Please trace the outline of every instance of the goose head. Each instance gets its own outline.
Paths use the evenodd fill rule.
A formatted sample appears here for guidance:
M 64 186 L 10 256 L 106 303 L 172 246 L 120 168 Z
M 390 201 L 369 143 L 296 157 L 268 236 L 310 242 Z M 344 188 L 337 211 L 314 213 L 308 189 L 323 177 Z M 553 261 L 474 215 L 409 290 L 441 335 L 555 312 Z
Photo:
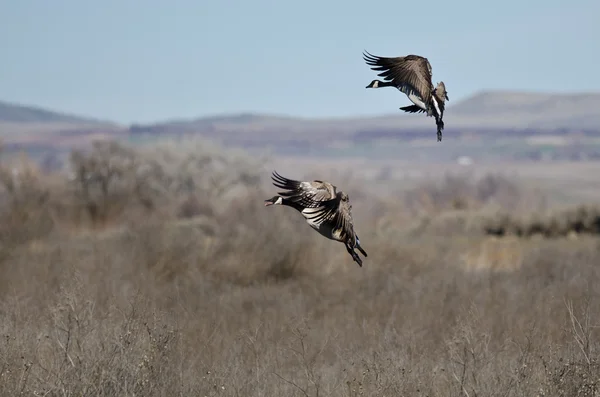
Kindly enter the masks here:
M 275 196 L 271 198 L 264 201 L 264 205 L 266 206 L 275 205 L 282 205 L 283 201 L 282 197 L 278 196 Z
M 374 80 L 365 88 L 378 88 L 382 86 L 383 82 L 378 80 Z

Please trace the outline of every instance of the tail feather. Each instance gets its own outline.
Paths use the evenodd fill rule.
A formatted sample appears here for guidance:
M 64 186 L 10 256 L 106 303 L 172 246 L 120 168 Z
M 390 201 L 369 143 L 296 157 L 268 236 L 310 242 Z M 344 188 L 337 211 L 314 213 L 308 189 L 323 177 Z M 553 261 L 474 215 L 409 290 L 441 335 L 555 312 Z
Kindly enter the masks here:
M 439 119 L 441 120 L 436 120 L 437 132 L 437 141 L 440 142 L 442 141 L 442 132 L 444 128 L 444 124 L 443 120 Z

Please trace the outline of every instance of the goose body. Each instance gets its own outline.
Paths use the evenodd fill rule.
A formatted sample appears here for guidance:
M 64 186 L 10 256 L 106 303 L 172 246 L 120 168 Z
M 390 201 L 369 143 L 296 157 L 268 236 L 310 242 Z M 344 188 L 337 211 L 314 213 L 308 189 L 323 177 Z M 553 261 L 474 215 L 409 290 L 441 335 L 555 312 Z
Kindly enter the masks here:
M 366 88 L 394 87 L 406 95 L 413 105 L 399 108 L 407 113 L 424 113 L 429 117 L 435 117 L 437 129 L 437 140 L 441 142 L 444 126 L 443 117 L 445 109 L 445 102 L 449 100 L 444 82 L 439 82 L 434 89 L 432 81 L 432 68 L 427 58 L 416 55 L 410 55 L 392 58 L 375 56 L 365 51 L 363 57 L 366 63 L 371 66 L 371 70 L 380 71 L 378 76 L 383 77 L 385 81 L 373 80 Z
M 274 205 L 282 205 L 292 207 L 302 214 L 308 224 L 323 236 L 329 239 L 343 243 L 355 262 L 362 267 L 362 260 L 353 249 L 357 249 L 367 258 L 367 254 L 361 246 L 360 241 L 354 230 L 351 211 L 352 207 L 347 194 L 342 191 L 338 191 L 336 186 L 328 182 L 318 180 L 310 181 L 298 181 L 283 177 L 276 172 L 273 172 L 272 178 L 274 186 L 287 190 L 265 201 L 265 206 Z

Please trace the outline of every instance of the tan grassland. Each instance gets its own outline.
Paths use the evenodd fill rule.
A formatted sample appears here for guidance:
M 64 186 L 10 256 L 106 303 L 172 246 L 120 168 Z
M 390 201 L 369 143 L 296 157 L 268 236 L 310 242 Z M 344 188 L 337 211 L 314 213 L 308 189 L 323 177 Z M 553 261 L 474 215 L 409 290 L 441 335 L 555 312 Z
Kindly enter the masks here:
M 600 321 L 600 216 L 588 183 L 594 177 L 549 171 L 539 186 L 527 181 L 537 178 L 498 172 L 502 167 L 468 175 L 449 168 L 433 168 L 426 173 L 439 178 L 403 179 L 397 176 L 400 168 L 378 165 L 370 172 L 367 164 L 343 169 L 327 163 L 310 169 L 296 163 L 257 158 L 195 140 L 133 149 L 113 142 L 97 143 L 91 152 L 72 152 L 69 171 L 44 174 L 25 158 L 0 163 L 0 396 L 463 396 L 600 396 L 599 327 Z M 299 214 L 288 208 L 263 206 L 263 200 L 278 192 L 268 181 L 272 168 L 291 178 L 325 178 L 349 193 L 353 206 L 355 227 L 369 256 L 360 269 L 339 243 L 326 240 L 310 229 Z M 584 191 L 580 200 L 552 200 L 564 182 L 570 192 Z

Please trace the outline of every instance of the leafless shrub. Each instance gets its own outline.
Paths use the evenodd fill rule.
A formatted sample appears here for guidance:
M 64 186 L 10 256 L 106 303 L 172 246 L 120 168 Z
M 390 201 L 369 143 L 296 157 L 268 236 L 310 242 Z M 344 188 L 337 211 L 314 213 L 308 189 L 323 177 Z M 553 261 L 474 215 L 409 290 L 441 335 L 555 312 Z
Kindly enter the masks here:
M 436 214 L 446 210 L 476 210 L 488 205 L 495 205 L 505 209 L 514 210 L 523 200 L 523 196 L 530 193 L 502 175 L 489 174 L 478 179 L 463 175 L 446 174 L 441 180 L 436 182 L 428 181 L 407 192 L 405 196 L 406 203 L 411 209 L 429 214 Z
M 133 200 L 142 198 L 135 194 L 140 188 L 140 181 L 137 177 L 139 164 L 135 154 L 132 150 L 112 141 L 99 141 L 93 143 L 92 150 L 88 153 L 77 151 L 73 152 L 70 159 L 72 172 L 71 183 L 76 204 L 84 210 L 92 225 L 104 226 L 107 222 L 123 214 Z M 152 208 L 152 203 L 141 199 L 139 205 Z
M 160 178 L 165 189 L 170 193 L 170 197 L 178 202 L 178 213 L 180 217 L 203 215 L 212 215 L 228 207 L 228 203 L 238 195 L 245 194 L 259 183 L 260 179 L 258 172 L 264 159 L 255 159 L 246 153 L 234 150 L 227 150 L 198 139 L 187 138 L 180 141 L 170 141 L 145 149 L 140 152 L 148 168 L 160 169 Z
M 53 220 L 49 211 L 50 195 L 50 185 L 33 162 L 29 161 L 25 156 L 21 156 L 17 162 L 3 162 L 1 157 L 2 153 L 0 151 L 0 241 L 9 240 L 12 244 L 43 237 L 53 229 Z

